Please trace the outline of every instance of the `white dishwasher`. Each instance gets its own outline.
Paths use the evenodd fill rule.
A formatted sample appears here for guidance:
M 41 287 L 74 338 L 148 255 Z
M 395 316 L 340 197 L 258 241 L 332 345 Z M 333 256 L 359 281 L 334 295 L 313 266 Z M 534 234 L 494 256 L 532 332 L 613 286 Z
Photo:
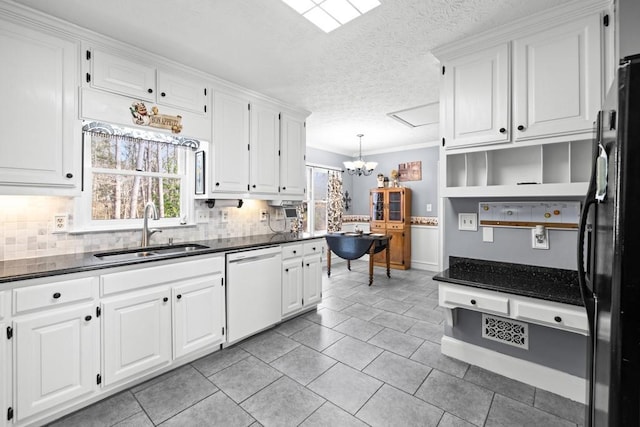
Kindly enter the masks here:
M 226 259 L 226 271 L 227 285 L 226 289 L 227 309 L 227 343 L 229 344 L 251 335 L 281 321 L 281 250 L 279 246 L 244 251 L 227 254 Z

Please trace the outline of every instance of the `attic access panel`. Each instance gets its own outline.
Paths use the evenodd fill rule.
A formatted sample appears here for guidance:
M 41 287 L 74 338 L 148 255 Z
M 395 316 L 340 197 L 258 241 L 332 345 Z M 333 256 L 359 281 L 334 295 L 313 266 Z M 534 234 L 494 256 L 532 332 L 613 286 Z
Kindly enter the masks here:
M 431 124 L 435 124 L 439 122 L 439 102 L 435 102 L 433 103 L 427 104 L 395 112 L 387 113 L 388 116 L 412 128 L 423 126 Z

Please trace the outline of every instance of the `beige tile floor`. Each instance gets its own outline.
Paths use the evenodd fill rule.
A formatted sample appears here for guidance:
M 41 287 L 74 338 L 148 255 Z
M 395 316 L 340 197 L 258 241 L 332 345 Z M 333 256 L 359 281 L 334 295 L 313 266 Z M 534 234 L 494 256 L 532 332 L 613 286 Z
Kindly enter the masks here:
M 349 272 L 344 264 L 333 265 L 331 278 L 323 277 L 323 301 L 316 311 L 299 316 L 238 344 L 214 353 L 56 421 L 55 426 L 363 426 L 574 426 L 583 422 L 584 406 L 553 394 L 444 356 L 440 352 L 439 342 L 442 335 L 442 313 L 437 307 L 437 283 L 431 280 L 432 273 L 417 270 L 393 271 L 391 280 L 385 277 L 383 269 L 377 270 L 373 286 L 367 286 L 367 263 L 356 260 Z

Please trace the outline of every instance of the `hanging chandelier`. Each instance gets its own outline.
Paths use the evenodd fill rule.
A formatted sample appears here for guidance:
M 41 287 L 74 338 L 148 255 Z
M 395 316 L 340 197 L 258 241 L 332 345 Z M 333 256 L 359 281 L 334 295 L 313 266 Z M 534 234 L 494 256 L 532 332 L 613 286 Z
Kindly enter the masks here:
M 361 140 L 364 135 L 362 134 L 355 135 L 359 138 L 359 155 L 358 160 L 354 161 L 349 161 L 343 162 L 344 166 L 347 170 L 350 175 L 356 175 L 360 176 L 363 175 L 367 176 L 370 175 L 377 165 L 377 162 L 365 162 L 362 157 Z

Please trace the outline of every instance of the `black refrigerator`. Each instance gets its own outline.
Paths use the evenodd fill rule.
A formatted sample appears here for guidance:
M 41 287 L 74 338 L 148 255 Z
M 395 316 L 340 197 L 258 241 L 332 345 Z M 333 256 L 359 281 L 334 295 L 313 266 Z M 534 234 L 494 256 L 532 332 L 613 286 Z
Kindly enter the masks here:
M 640 426 L 640 54 L 622 59 L 618 67 L 616 79 L 597 118 L 594 131 L 592 176 L 582 210 L 578 248 L 578 266 L 581 290 L 590 324 L 590 333 L 587 358 L 587 411 L 585 425 L 594 427 L 615 426 Z

